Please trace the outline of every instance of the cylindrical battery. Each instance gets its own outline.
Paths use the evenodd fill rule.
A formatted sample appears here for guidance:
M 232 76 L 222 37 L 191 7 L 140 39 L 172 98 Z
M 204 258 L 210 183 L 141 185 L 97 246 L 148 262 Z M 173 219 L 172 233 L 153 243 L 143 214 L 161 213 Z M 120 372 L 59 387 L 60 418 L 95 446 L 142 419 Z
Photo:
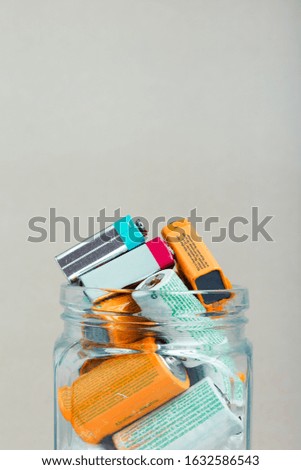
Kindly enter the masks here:
M 61 254 L 55 257 L 58 263 L 69 281 L 75 281 L 80 275 L 117 257 L 139 246 L 145 242 L 144 234 L 145 232 L 141 221 L 134 221 L 130 215 L 116 221 L 110 226 Z
M 152 330 L 153 323 L 142 317 L 138 317 L 133 315 L 121 315 L 100 313 L 98 314 L 87 314 L 92 320 L 101 319 L 103 323 L 87 324 L 82 328 L 83 339 L 82 344 L 83 349 L 97 349 L 101 347 L 111 347 L 125 349 L 130 349 L 154 352 L 158 349 L 155 342 L 155 334 Z
M 118 294 L 95 305 L 91 309 L 93 313 L 86 313 L 85 318 L 102 321 L 97 326 L 90 325 L 83 327 L 83 338 L 90 339 L 96 343 L 97 327 L 100 331 L 99 338 L 99 343 L 105 343 L 104 339 L 114 347 L 129 349 L 132 347 L 136 350 L 148 350 L 155 351 L 157 348 L 151 342 L 149 338 L 154 336 L 150 328 L 153 324 L 148 320 L 141 316 L 134 316 L 141 310 L 130 294 Z M 89 331 L 90 326 L 96 331 L 93 336 Z M 107 333 L 106 337 L 103 336 L 102 329 Z
M 199 300 L 191 293 L 190 294 L 187 288 L 176 273 L 170 269 L 166 269 L 149 277 L 140 283 L 136 289 L 132 294 L 132 297 L 142 310 L 148 312 L 152 320 L 157 321 L 162 321 L 165 319 L 190 318 L 196 318 L 197 314 L 206 312 L 206 310 Z
M 60 409 L 64 417 L 71 422 L 74 429 L 85 442 L 97 444 L 106 436 L 116 432 L 136 420 L 165 403 L 189 388 L 189 380 L 185 369 L 181 362 L 174 358 L 165 359 L 155 353 L 142 353 L 119 356 L 108 359 L 90 371 L 75 380 L 70 387 L 61 387 L 58 392 L 58 401 Z
M 218 306 L 220 306 L 232 295 L 228 292 L 223 290 L 232 288 L 231 282 L 227 279 L 218 263 L 201 238 L 199 237 L 189 221 L 185 219 L 181 219 L 173 222 L 162 229 L 162 235 L 174 252 L 178 267 L 193 289 L 198 290 L 214 290 L 218 292 L 198 294 L 198 298 L 209 311 L 219 310 Z
M 101 288 L 114 288 L 118 289 L 128 286 L 144 279 L 154 273 L 160 270 L 174 265 L 174 260 L 166 243 L 158 237 L 150 241 L 109 262 L 82 275 L 79 278 L 83 286 L 87 287 L 85 290 L 86 295 L 94 302 L 102 295 L 107 294 Z
M 227 342 L 227 338 L 214 328 L 214 323 L 211 318 L 207 318 L 202 315 L 199 315 L 207 311 L 200 302 L 187 288 L 176 273 L 173 270 L 167 269 L 151 276 L 140 284 L 132 294 L 135 301 L 141 308 L 143 316 L 154 321 L 166 321 L 165 331 L 167 332 L 171 340 L 178 343 L 182 342 L 196 345 L 205 344 L 208 349 L 217 344 L 223 344 Z
M 118 450 L 163 450 L 198 450 L 221 449 L 229 437 L 242 432 L 242 422 L 231 412 L 222 396 L 214 385 L 211 379 L 207 378 L 192 386 L 186 391 L 166 404 L 117 433 L 113 437 L 113 442 Z

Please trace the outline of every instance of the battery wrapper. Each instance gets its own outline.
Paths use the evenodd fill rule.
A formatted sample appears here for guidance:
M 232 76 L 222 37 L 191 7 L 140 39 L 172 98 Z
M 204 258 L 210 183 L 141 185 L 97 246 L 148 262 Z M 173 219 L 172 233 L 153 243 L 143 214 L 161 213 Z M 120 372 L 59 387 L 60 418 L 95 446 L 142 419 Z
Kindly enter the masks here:
M 181 395 L 143 418 L 114 435 L 113 440 L 117 449 L 122 450 L 162 450 L 203 450 L 220 449 L 226 443 L 228 438 L 241 432 L 243 428 L 241 422 L 231 411 L 211 380 L 206 378 L 191 387 Z

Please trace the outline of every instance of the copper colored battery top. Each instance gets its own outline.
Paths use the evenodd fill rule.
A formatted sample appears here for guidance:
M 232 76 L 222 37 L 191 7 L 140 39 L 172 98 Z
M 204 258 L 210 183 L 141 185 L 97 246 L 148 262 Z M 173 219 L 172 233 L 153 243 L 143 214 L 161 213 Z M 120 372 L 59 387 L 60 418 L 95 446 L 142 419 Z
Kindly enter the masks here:
M 96 312 L 109 312 L 124 313 L 128 313 L 132 314 L 139 313 L 141 310 L 130 294 L 120 294 L 112 296 L 92 306 L 92 311 Z
M 114 433 L 175 397 L 189 388 L 189 379 L 186 371 L 181 362 L 174 358 L 164 358 L 155 353 L 145 354 L 141 353 L 114 357 L 106 360 L 74 381 L 71 387 L 61 387 L 58 391 L 58 400 L 60 409 L 64 417 L 70 421 L 76 433 L 86 442 L 93 444 L 97 444 L 106 436 Z

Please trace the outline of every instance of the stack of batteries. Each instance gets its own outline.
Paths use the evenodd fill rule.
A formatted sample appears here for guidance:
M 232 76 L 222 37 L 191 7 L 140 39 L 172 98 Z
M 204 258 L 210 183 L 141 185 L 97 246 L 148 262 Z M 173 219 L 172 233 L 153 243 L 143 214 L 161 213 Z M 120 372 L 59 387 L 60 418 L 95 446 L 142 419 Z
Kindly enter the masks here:
M 218 449 L 229 444 L 229 440 L 242 435 L 243 425 L 238 412 L 244 405 L 244 389 L 245 373 L 237 370 L 229 355 L 214 356 L 205 352 L 226 344 L 228 339 L 222 332 L 214 328 L 212 313 L 223 312 L 232 295 L 231 284 L 201 238 L 196 233 L 188 220 L 180 219 L 163 228 L 161 236 L 146 242 L 146 233 L 141 222 L 126 216 L 106 229 L 55 258 L 71 284 L 82 286 L 89 307 L 84 315 L 88 318 L 99 320 L 101 324 L 83 326 L 81 348 L 98 350 L 102 346 L 115 351 L 115 355 L 96 355 L 84 363 L 72 384 L 58 389 L 58 404 L 63 417 L 72 424 L 73 430 L 82 441 L 107 448 L 104 444 L 109 437 L 115 449 Z M 168 343 L 172 346 L 167 350 L 162 343 Z M 198 351 L 197 358 L 188 351 Z M 163 335 L 156 334 L 155 325 Z

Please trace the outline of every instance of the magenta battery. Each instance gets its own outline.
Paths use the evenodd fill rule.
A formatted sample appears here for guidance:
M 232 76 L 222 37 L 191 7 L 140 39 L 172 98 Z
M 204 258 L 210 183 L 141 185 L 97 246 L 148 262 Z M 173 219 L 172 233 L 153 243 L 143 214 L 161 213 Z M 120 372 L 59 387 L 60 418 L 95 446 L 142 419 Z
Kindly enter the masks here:
M 174 266 L 174 260 L 170 249 L 166 243 L 161 239 L 157 237 L 101 266 L 79 276 L 80 283 L 87 288 L 85 291 L 90 300 L 94 301 L 99 297 L 107 292 L 100 289 L 119 289 L 141 281 L 151 275 L 161 270 Z

